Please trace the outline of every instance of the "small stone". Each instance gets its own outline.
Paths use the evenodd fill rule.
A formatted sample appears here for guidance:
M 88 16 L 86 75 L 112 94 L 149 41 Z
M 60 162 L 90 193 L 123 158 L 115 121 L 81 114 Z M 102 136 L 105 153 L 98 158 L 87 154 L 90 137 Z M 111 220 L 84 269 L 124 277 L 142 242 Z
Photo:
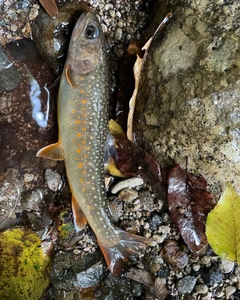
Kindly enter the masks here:
M 203 284 L 199 284 L 195 286 L 195 291 L 199 294 L 206 294 L 208 292 L 208 288 L 207 285 Z
M 205 267 L 202 271 L 201 276 L 205 284 L 213 286 L 213 285 L 218 284 L 221 282 L 222 282 L 222 273 L 218 266 L 216 265 L 214 265 L 209 268 L 207 268 Z
M 198 272 L 200 270 L 201 266 L 198 264 L 194 264 L 193 263 L 192 268 L 195 272 Z
M 137 177 L 133 177 L 133 178 L 123 180 L 116 184 L 111 190 L 111 191 L 113 194 L 117 194 L 120 191 L 125 188 L 132 188 L 143 185 L 144 183 L 143 179 Z
M 232 271 L 234 267 L 234 262 L 230 261 L 231 260 L 221 259 L 219 263 L 219 267 L 222 272 L 224 273 L 228 273 L 232 272 Z
M 115 16 L 115 10 L 109 10 L 109 13 L 112 18 L 116 17 Z
M 38 9 L 36 7 L 32 7 L 29 12 L 28 16 L 29 20 L 34 20 L 38 15 Z
M 34 174 L 24 174 L 24 182 L 27 183 L 31 182 L 34 178 Z
M 201 263 L 205 265 L 208 265 L 211 261 L 210 257 L 206 256 L 203 256 L 201 259 Z
M 32 191 L 27 191 L 27 192 L 23 197 L 21 201 L 22 205 L 23 208 L 24 206 L 24 209 L 32 211 L 39 211 L 40 209 L 40 203 L 43 199 L 43 190 L 41 189 L 37 189 Z
M 123 35 L 123 31 L 122 28 L 118 27 L 115 32 L 114 37 L 116 40 L 121 40 Z
M 62 184 L 62 180 L 60 175 L 55 171 L 51 169 L 46 169 L 45 175 L 45 179 L 50 190 L 54 191 L 55 192 L 61 188 Z
M 178 281 L 177 285 L 177 289 L 179 293 L 183 295 L 191 293 L 196 283 L 196 279 L 197 280 L 194 276 L 186 276 L 184 277 Z
M 156 243 L 160 244 L 164 241 L 165 237 L 163 236 L 162 236 L 155 234 L 154 236 L 153 234 L 153 239 Z
M 11 24 L 10 30 L 13 32 L 16 32 L 18 28 L 19 27 L 15 24 Z
M 154 274 L 155 273 L 159 271 L 161 266 L 160 263 L 156 262 L 158 263 L 153 263 L 150 268 L 150 272 Z
M 225 289 L 225 293 L 226 299 L 230 299 L 228 298 L 236 291 L 236 287 L 232 286 L 227 286 Z
M 137 199 L 138 195 L 138 192 L 137 191 L 133 189 L 126 188 L 122 190 L 121 190 L 119 194 L 118 195 L 119 199 L 121 199 L 123 201 L 127 202 L 131 202 L 136 199 Z

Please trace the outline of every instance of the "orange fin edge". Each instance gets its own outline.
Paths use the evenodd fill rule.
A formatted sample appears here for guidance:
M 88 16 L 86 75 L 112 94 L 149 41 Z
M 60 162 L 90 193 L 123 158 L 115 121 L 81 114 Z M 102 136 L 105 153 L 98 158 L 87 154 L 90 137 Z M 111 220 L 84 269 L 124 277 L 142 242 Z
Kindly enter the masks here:
M 153 243 L 153 241 L 147 238 L 131 234 L 124 231 L 118 228 L 119 239 L 119 243 L 114 246 L 110 247 L 105 246 L 98 238 L 98 243 L 103 254 L 106 262 L 110 271 L 114 276 L 118 276 L 125 272 L 130 266 L 132 256 L 138 257 L 142 250 L 143 250 L 149 245 L 150 247 Z
M 78 203 L 73 194 L 72 197 L 72 207 L 74 222 L 75 230 L 78 232 L 82 230 L 86 226 L 87 222 L 87 220 L 82 210 L 78 204 Z
M 70 86 L 76 88 L 78 87 L 76 83 L 73 78 L 72 74 L 71 73 L 71 65 L 69 64 L 67 65 L 66 66 L 65 71 L 65 75 L 68 82 Z
M 45 147 L 44 147 L 37 152 L 36 156 L 39 157 L 47 158 L 53 160 L 64 160 L 64 153 L 60 142 L 59 142 L 52 144 Z

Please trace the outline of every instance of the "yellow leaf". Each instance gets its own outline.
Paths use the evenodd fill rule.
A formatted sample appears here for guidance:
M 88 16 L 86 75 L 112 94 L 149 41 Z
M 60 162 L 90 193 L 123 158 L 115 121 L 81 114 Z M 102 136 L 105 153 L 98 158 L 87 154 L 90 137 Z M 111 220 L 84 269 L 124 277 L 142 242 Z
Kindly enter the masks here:
M 212 248 L 214 252 L 222 258 L 228 259 L 232 261 L 236 261 L 240 265 L 240 196 L 234 189 L 230 183 L 226 187 L 226 188 L 217 205 L 208 215 L 206 223 L 206 234 L 208 241 Z

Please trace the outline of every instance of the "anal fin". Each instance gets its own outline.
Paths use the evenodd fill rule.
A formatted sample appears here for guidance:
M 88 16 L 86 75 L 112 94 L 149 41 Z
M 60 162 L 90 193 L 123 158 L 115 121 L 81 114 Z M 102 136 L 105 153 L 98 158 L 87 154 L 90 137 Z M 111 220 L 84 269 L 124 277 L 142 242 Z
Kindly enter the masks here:
M 47 158 L 53 160 L 64 160 L 64 153 L 62 148 L 60 142 L 58 142 L 53 144 L 52 144 L 45 147 L 39 150 L 36 155 L 38 157 L 42 157 Z
M 82 230 L 86 225 L 87 224 L 87 220 L 84 214 L 78 204 L 76 199 L 73 194 L 72 197 L 72 208 L 74 220 L 75 230 L 78 232 Z

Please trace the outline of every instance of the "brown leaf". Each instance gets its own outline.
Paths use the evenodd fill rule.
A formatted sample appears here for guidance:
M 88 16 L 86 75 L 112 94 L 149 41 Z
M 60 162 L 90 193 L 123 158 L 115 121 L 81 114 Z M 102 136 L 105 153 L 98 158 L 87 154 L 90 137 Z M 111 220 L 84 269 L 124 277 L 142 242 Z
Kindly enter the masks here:
M 163 246 L 162 251 L 163 256 L 166 260 L 173 268 L 182 269 L 187 265 L 188 261 L 188 255 L 183 252 L 179 250 L 179 247 L 177 241 L 173 240 L 169 240 L 165 242 Z
M 108 138 L 108 142 L 105 148 L 105 153 L 111 154 L 111 158 L 114 162 L 114 164 L 118 171 L 120 171 L 121 177 L 127 177 L 138 176 L 149 181 L 154 184 L 159 184 L 161 181 L 161 172 L 160 167 L 156 161 L 146 152 L 141 148 L 135 145 L 127 138 L 120 125 L 111 119 L 109 123 L 109 128 L 110 132 L 113 137 L 114 143 L 110 142 L 112 140 Z M 112 169 L 106 168 L 110 171 Z M 112 175 L 117 175 L 116 173 Z
M 211 193 L 206 190 L 207 183 L 204 177 L 195 178 L 193 175 L 187 173 L 180 165 L 176 165 L 170 172 L 168 179 L 168 203 L 171 216 L 179 230 L 183 239 L 193 253 L 196 255 L 203 253 L 207 249 L 208 243 L 205 234 L 205 227 L 206 217 L 208 213 L 216 204 L 215 200 Z
M 168 291 L 166 287 L 166 285 L 163 278 L 155 278 L 149 275 L 146 271 L 138 269 L 135 269 L 131 268 L 126 276 L 131 279 L 139 282 L 142 283 L 146 291 L 146 293 L 151 295 L 160 300 L 164 300 L 167 296 L 168 295 Z
M 48 14 L 51 18 L 55 18 L 55 16 L 56 16 L 58 12 L 58 8 L 56 4 L 55 0 L 39 0 L 42 5 Z

